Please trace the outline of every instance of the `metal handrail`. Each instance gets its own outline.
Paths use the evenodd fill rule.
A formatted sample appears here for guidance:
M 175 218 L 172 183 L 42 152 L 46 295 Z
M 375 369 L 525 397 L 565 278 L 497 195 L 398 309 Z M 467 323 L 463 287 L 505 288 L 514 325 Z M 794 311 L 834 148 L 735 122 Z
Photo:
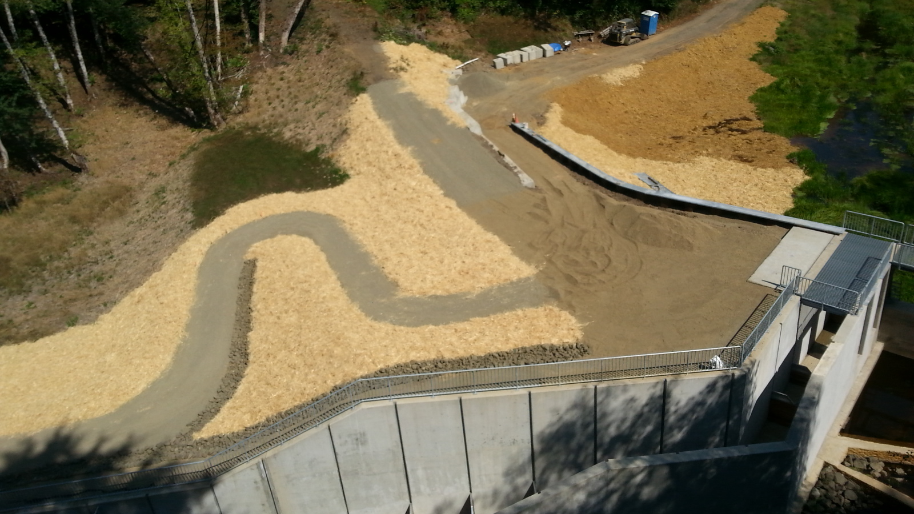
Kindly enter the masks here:
M 846 230 L 882 239 L 886 239 L 896 242 L 903 242 L 906 238 L 908 227 L 905 223 L 898 221 L 871 215 L 850 211 L 845 211 L 842 225 Z
M 739 368 L 743 360 L 743 346 L 693 350 L 569 361 L 563 362 L 450 371 L 358 379 L 208 458 L 194 462 L 91 478 L 54 483 L 0 492 L 0 505 L 13 505 L 53 498 L 75 498 L 90 493 L 94 496 L 134 489 L 191 483 L 214 478 L 279 446 L 289 440 L 364 402 L 412 397 L 467 393 L 646 377 L 683 373 L 695 373 Z
M 780 314 L 784 307 L 794 294 L 799 277 L 794 276 L 790 283 L 785 286 L 778 297 L 743 343 L 741 353 L 741 363 L 749 356 L 768 329 L 774 321 Z

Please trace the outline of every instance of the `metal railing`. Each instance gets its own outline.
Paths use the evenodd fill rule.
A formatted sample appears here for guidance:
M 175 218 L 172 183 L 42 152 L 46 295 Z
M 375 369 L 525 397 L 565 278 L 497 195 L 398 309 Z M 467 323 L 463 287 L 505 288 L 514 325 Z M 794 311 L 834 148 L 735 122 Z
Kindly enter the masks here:
M 798 277 L 797 281 L 796 294 L 813 303 L 842 310 L 853 315 L 857 313 L 860 303 L 860 292 L 826 283 L 805 277 Z
M 794 294 L 797 282 L 799 278 L 795 276 L 782 290 L 780 294 L 771 307 L 762 318 L 746 339 L 742 346 L 740 361 L 744 361 L 751 353 L 777 317 L 779 316 L 784 307 Z
M 890 240 L 894 242 L 903 242 L 910 232 L 914 237 L 914 231 L 909 231 L 908 226 L 902 222 L 856 212 L 852 211 L 846 211 L 844 215 L 843 226 L 846 230 L 873 237 Z
M 216 477 L 260 455 L 364 402 L 399 398 L 467 393 L 646 377 L 674 374 L 703 372 L 738 368 L 743 360 L 743 346 L 727 347 L 516 366 L 452 371 L 359 379 L 313 403 L 205 460 L 151 469 L 0 492 L 0 505 L 9 506 L 41 500 L 101 495 L 119 491 L 191 483 Z
M 892 260 L 896 264 L 910 268 L 914 268 L 914 245 L 910 244 L 898 243 L 896 247 Z

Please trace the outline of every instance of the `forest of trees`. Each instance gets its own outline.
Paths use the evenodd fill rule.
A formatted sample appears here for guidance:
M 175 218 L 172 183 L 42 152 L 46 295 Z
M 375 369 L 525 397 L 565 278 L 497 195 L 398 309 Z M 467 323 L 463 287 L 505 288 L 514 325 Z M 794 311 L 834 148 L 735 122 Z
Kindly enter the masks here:
M 267 41 L 268 0 L 0 0 L 0 159 L 0 197 L 8 208 L 16 193 L 8 172 L 12 166 L 29 171 L 43 171 L 48 162 L 58 162 L 75 171 L 87 170 L 87 162 L 72 145 L 65 122 L 91 104 L 99 76 L 141 102 L 189 126 L 217 128 L 223 125 L 226 117 L 237 105 L 244 88 L 244 73 L 252 58 L 267 52 L 284 48 L 307 0 L 298 0 L 277 32 L 279 41 Z

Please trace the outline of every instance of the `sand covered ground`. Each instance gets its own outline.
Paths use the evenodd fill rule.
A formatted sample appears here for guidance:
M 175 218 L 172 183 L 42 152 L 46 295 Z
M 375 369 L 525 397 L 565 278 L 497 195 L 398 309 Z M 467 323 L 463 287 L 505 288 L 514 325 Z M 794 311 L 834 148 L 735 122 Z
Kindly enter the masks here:
M 757 50 L 757 42 L 774 40 L 776 29 L 787 13 L 774 7 L 762 7 L 724 33 L 703 39 L 681 51 L 644 64 L 614 70 L 550 92 L 548 98 L 554 103 L 547 114 L 547 121 L 539 130 L 547 137 L 606 172 L 629 183 L 645 186 L 633 173 L 645 172 L 676 193 L 781 214 L 792 206 L 791 190 L 806 178 L 801 170 L 785 158 L 794 149 L 786 138 L 765 132 L 749 98 L 755 90 L 774 80 L 749 59 Z
M 425 46 L 415 43 L 408 45 L 401 45 L 388 41 L 379 43 L 389 63 L 390 69 L 403 81 L 405 90 L 411 92 L 425 104 L 440 111 L 450 122 L 458 126 L 465 126 L 463 119 L 446 105 L 451 87 L 448 81 L 460 63 L 442 54 L 434 52 Z
M 333 158 L 353 177 L 340 187 L 325 191 L 273 195 L 238 205 L 189 238 L 144 285 L 128 294 L 118 305 L 91 325 L 75 327 L 38 341 L 0 348 L 0 403 L 7 407 L 0 423 L 0 435 L 27 433 L 109 413 L 143 390 L 167 368 L 182 337 L 194 297 L 196 270 L 209 246 L 221 236 L 249 222 L 277 213 L 308 210 L 337 216 L 400 289 L 401 294 L 422 296 L 472 292 L 532 275 L 536 271 L 513 254 L 510 248 L 465 215 L 423 172 L 409 152 L 398 144 L 389 128 L 378 117 L 366 95 L 355 100 L 348 114 L 349 138 Z M 506 344 L 528 345 L 576 338 L 577 323 L 572 318 L 547 307 L 503 315 L 500 332 L 490 323 L 441 327 L 436 340 L 426 339 L 428 355 L 447 354 L 455 348 L 465 348 L 471 353 L 504 349 Z M 506 339 L 506 333 L 526 324 L 535 327 L 538 319 L 549 314 L 553 326 L 531 339 Z M 333 363 L 302 362 L 309 380 L 325 385 L 334 381 L 317 373 L 336 373 Z M 258 338 L 300 344 L 285 337 L 287 332 L 270 333 L 268 324 L 258 330 Z M 255 419 L 261 412 L 226 415 L 223 427 L 237 426 L 238 419 Z M 382 353 L 377 362 L 384 362 L 383 347 L 395 347 L 399 341 L 374 341 Z M 466 344 L 484 333 L 491 346 Z M 302 304 L 323 302 L 321 297 L 300 298 Z M 376 362 L 369 358 L 361 362 L 369 366 Z M 258 294 L 263 298 L 270 293 L 261 289 Z

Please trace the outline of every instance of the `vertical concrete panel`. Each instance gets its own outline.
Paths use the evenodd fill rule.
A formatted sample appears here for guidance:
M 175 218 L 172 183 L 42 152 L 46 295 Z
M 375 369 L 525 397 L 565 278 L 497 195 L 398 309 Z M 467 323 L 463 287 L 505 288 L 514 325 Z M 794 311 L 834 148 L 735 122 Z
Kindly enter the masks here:
M 664 419 L 663 453 L 669 453 L 712 448 L 723 446 L 726 434 L 731 377 L 729 373 L 710 373 L 675 379 L 668 379 Z
M 648 455 L 659 454 L 663 405 L 663 379 L 623 383 L 619 382 L 596 386 L 597 418 L 597 460 L 603 460 Z
M 530 412 L 527 392 L 499 393 L 492 395 L 483 394 L 462 397 L 466 440 L 475 510 L 475 514 L 490 514 L 522 499 L 533 481 L 530 432 Z
M 259 459 L 241 468 L 219 477 L 213 485 L 213 489 L 223 514 L 277 514 Z
M 398 402 L 397 406 L 414 514 L 459 514 L 470 493 L 459 398 L 452 397 L 447 399 L 431 401 L 427 399 L 405 400 Z
M 161 494 L 149 495 L 149 501 L 155 514 L 220 514 L 219 506 L 213 493 L 209 487 L 180 491 Z
M 363 405 L 351 415 L 334 423 L 330 426 L 348 507 L 350 514 L 404 514 L 410 503 L 397 422 L 393 403 L 376 402 Z
M 264 460 L 269 476 L 278 509 L 282 513 L 311 514 L 346 514 L 346 507 L 329 431 L 325 427 L 310 432 L 287 445 L 280 451 Z M 222 499 L 222 494 L 217 488 L 217 495 Z
M 551 390 L 532 390 L 531 397 L 535 475 L 538 489 L 542 490 L 593 465 L 595 453 L 594 420 L 594 387 L 590 386 L 570 389 Z

